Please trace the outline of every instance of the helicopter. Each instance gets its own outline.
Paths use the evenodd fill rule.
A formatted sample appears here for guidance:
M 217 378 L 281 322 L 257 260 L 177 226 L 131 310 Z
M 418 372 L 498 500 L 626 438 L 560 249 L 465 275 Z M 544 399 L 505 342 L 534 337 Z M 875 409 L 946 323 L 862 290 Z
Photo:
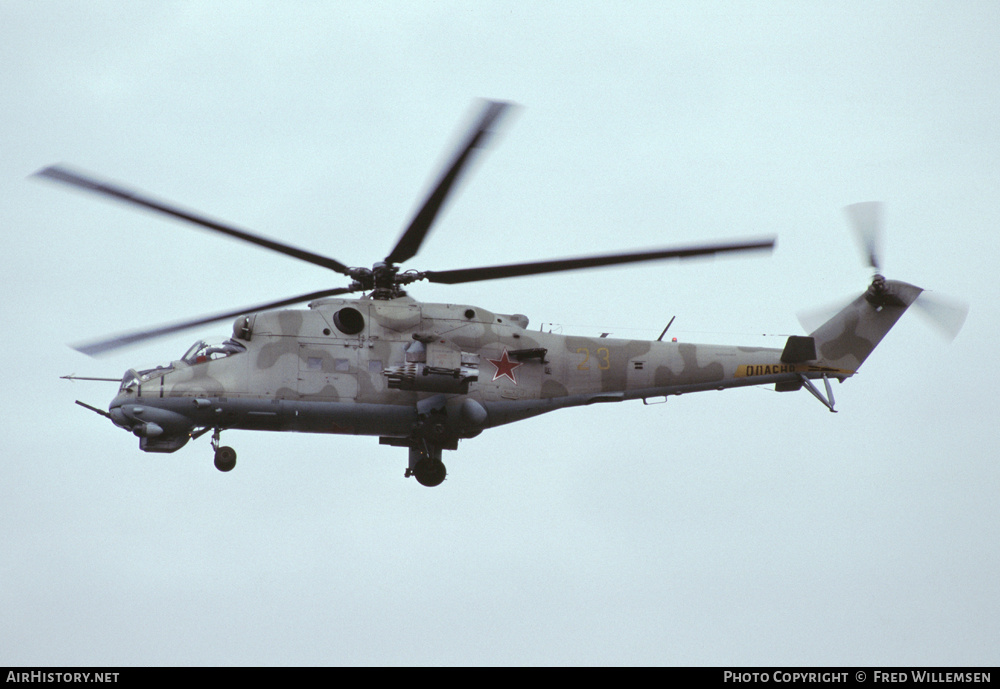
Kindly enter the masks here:
M 415 257 L 458 180 L 484 148 L 511 105 L 501 101 L 485 101 L 429 193 L 389 253 L 370 267 L 357 267 L 194 213 L 177 205 L 61 165 L 46 167 L 34 175 L 163 215 L 331 270 L 351 280 L 348 284 L 168 325 L 131 332 L 73 346 L 90 357 L 198 326 L 234 318 L 231 336 L 221 341 L 198 341 L 169 365 L 125 372 L 107 411 L 77 400 L 78 404 L 138 437 L 141 451 L 170 454 L 210 431 L 216 469 L 226 473 L 236 467 L 236 450 L 221 444 L 221 432 L 231 429 L 377 436 L 380 444 L 408 449 L 408 464 L 403 474 L 426 486 L 439 486 L 448 475 L 441 454 L 489 429 L 560 409 L 602 403 L 655 400 L 694 392 L 770 384 L 783 393 L 805 389 L 832 412 L 836 409 L 830 381 L 849 379 L 923 290 L 876 273 L 868 289 L 804 336 L 789 336 L 783 348 L 714 346 L 663 341 L 667 328 L 653 341 L 575 336 L 529 329 L 527 316 L 494 312 L 476 305 L 417 302 L 404 288 L 419 281 L 457 284 L 658 260 L 679 260 L 723 254 L 772 251 L 774 237 L 562 259 L 439 271 L 401 270 L 401 265 Z M 876 271 L 880 205 L 865 202 L 848 208 Z M 284 308 L 307 302 L 307 309 Z

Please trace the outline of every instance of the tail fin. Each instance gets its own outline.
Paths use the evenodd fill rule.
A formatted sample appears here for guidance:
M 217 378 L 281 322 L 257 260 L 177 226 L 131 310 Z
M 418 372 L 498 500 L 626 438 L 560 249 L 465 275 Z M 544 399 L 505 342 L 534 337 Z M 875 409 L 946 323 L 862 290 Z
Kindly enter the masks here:
M 905 282 L 886 280 L 877 274 L 869 289 L 809 335 L 814 338 L 820 364 L 826 367 L 852 371 L 856 371 L 923 290 Z

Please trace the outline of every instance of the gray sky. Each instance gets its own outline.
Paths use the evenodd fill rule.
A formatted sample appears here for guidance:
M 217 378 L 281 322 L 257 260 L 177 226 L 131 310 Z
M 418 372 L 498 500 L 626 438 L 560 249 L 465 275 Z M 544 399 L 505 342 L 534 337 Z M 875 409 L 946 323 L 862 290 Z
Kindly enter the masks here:
M 994 2 L 781 3 L 282 3 L 8 2 L 0 4 L 0 224 L 4 229 L 4 388 L 0 401 L 0 665 L 459 663 L 762 664 L 998 664 L 1000 658 L 996 369 L 989 361 L 1000 316 L 997 38 L 1000 10 Z M 854 379 L 835 389 L 840 413 L 831 415 L 805 392 L 782 394 L 760 388 L 563 411 L 487 432 L 445 456 L 450 479 L 436 490 L 402 479 L 407 454 L 370 438 L 226 432 L 240 465 L 228 476 L 214 470 L 207 437 L 171 455 L 143 454 L 136 440 L 72 401 L 106 406 L 115 385 L 61 381 L 59 375 L 120 376 L 125 369 L 168 362 L 200 336 L 226 335 L 225 323 L 92 361 L 65 344 L 342 284 L 328 271 L 25 177 L 42 166 L 63 161 L 352 265 L 370 265 L 392 247 L 478 98 L 508 99 L 523 105 L 454 198 L 411 267 L 435 270 L 767 234 L 779 236 L 773 256 L 643 266 L 450 287 L 419 284 L 411 292 L 424 301 L 458 301 L 558 325 L 567 333 L 654 339 L 672 315 L 680 341 L 779 347 L 800 329 L 793 314 L 859 293 L 869 280 L 841 209 L 848 203 L 879 198 L 887 203 L 886 274 L 971 302 L 966 329 L 949 345 L 908 313 Z

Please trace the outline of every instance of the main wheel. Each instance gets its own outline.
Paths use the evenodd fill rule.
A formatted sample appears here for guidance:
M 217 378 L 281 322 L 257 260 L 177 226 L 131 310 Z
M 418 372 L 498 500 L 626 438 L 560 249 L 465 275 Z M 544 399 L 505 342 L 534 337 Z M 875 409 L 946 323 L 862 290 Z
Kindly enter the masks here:
M 215 467 L 222 472 L 227 472 L 232 470 L 236 464 L 236 453 L 234 449 L 227 446 L 217 448 L 214 458 Z
M 417 461 L 413 469 L 413 474 L 419 483 L 428 487 L 432 487 L 440 485 L 446 479 L 446 466 L 440 461 L 425 457 Z

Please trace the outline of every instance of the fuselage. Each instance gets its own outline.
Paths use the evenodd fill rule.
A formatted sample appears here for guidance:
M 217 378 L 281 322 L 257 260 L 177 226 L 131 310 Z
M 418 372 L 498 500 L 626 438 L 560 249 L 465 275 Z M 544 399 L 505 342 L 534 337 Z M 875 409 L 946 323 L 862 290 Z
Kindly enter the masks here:
M 470 437 L 486 429 L 561 408 L 597 403 L 656 398 L 698 391 L 794 380 L 809 367 L 781 362 L 782 349 L 720 346 L 576 336 L 527 330 L 527 317 L 494 313 L 477 306 L 421 303 L 404 296 L 393 300 L 323 299 L 304 309 L 264 312 L 237 319 L 232 338 L 221 345 L 197 345 L 168 367 L 127 374 L 109 410 L 115 423 L 135 432 L 147 451 L 172 451 L 184 445 L 194 429 L 211 428 L 357 434 L 406 439 L 429 413 L 440 412 L 450 437 Z

